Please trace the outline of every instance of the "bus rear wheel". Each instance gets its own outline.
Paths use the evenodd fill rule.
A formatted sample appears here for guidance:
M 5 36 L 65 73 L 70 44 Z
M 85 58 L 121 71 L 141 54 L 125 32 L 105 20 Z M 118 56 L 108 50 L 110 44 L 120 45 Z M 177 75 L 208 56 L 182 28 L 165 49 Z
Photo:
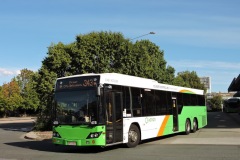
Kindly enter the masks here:
M 128 141 L 127 145 L 126 143 L 127 147 L 131 148 L 135 147 L 139 144 L 140 140 L 140 133 L 139 128 L 135 125 L 133 123 L 130 127 L 128 134 Z
M 195 133 L 198 129 L 198 124 L 196 118 L 194 118 L 193 123 L 193 128 L 192 132 Z
M 190 133 L 191 129 L 191 125 L 189 119 L 186 119 L 185 126 L 185 134 L 188 135 Z

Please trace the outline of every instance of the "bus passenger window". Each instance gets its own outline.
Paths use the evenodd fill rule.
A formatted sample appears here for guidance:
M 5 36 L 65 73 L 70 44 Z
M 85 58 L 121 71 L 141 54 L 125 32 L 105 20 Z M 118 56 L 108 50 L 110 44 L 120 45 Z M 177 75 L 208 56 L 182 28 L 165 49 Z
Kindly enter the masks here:
M 138 116 L 142 116 L 142 112 L 141 99 L 141 93 L 139 88 L 132 88 L 132 108 L 133 116 L 138 117 Z

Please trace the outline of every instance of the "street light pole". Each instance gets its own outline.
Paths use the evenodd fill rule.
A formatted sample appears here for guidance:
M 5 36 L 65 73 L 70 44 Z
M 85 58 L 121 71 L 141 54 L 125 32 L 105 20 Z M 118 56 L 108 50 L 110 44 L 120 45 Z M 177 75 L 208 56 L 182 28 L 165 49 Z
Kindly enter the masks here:
M 155 32 L 149 32 L 149 33 L 142 35 L 139 36 L 131 39 L 129 40 L 131 41 L 135 39 L 137 39 L 144 36 L 151 34 L 155 34 Z

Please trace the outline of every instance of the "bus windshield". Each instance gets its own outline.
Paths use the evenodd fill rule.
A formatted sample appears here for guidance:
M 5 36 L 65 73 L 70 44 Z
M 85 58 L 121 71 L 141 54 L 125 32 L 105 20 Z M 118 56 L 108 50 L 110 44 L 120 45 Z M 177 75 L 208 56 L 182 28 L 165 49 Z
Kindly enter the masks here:
M 55 93 L 56 116 L 56 120 L 61 124 L 97 124 L 97 110 L 98 112 L 97 105 L 97 99 L 96 92 L 95 88 L 90 90 L 82 90 L 58 92 Z

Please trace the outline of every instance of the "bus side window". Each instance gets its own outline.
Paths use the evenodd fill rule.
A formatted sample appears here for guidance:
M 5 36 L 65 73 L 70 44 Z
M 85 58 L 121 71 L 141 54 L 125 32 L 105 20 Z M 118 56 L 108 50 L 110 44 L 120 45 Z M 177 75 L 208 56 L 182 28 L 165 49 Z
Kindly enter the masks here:
M 142 111 L 143 109 L 142 115 L 145 116 L 152 116 L 156 115 L 156 111 L 155 98 L 155 94 L 154 96 L 155 91 L 153 90 L 147 89 L 143 89 L 141 90 L 142 96 Z
M 184 93 L 183 96 L 183 105 L 186 106 L 190 106 L 191 102 L 191 99 L 190 94 Z
M 139 88 L 132 88 L 132 104 L 133 116 L 136 117 L 140 116 L 142 115 L 142 111 L 141 98 L 141 93 Z
M 167 104 L 166 102 L 167 110 L 167 114 L 170 114 L 171 116 L 172 112 L 172 93 L 170 92 L 166 92 L 166 96 Z
M 177 100 L 178 110 L 178 114 L 182 114 L 181 113 L 183 106 L 183 93 L 177 93 Z
M 131 99 L 130 94 L 130 87 L 123 87 L 123 109 L 126 109 L 126 115 L 131 115 L 131 108 L 130 107 L 131 105 L 130 102 L 131 104 L 130 97 Z
M 163 91 L 159 91 L 157 90 L 155 91 L 155 95 L 156 111 L 157 113 L 155 114 L 160 115 L 164 115 L 169 113 L 168 108 L 168 99 L 167 92 Z M 171 97 L 169 97 L 170 99 L 171 101 Z

